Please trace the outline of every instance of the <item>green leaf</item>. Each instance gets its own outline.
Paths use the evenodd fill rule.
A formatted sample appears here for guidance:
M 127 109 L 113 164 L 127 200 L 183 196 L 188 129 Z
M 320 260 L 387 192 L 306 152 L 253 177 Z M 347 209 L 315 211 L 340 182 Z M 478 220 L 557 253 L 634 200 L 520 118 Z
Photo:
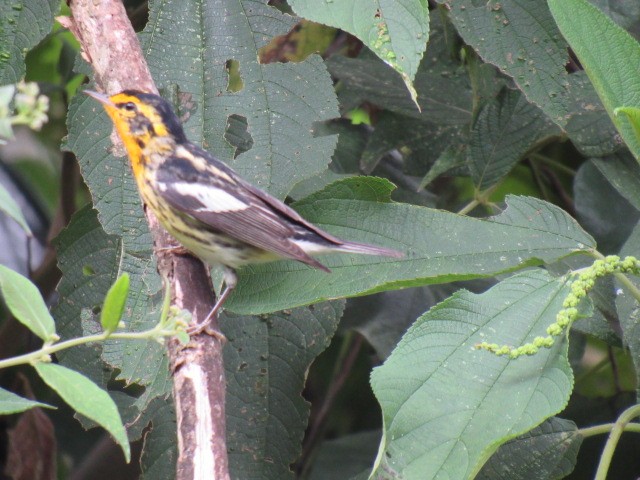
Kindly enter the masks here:
M 96 422 L 111 434 L 114 440 L 119 444 L 123 451 L 127 462 L 130 462 L 130 447 L 126 432 L 116 405 L 107 393 L 86 377 L 75 371 L 59 365 L 47 363 L 38 363 L 34 367 L 44 382 L 59 394 L 62 399 L 77 412 Z
M 490 276 L 531 265 L 549 262 L 574 253 L 588 251 L 596 246 L 594 240 L 581 229 L 574 219 L 557 207 L 537 199 L 522 197 L 507 197 L 507 209 L 498 216 L 482 220 L 428 208 L 390 202 L 389 196 L 393 188 L 389 181 L 368 177 L 359 177 L 338 182 L 294 205 L 305 218 L 343 239 L 390 247 L 406 253 L 405 258 L 393 259 L 375 256 L 334 254 L 319 256 L 319 260 L 332 269 L 331 275 L 294 262 L 286 261 L 247 267 L 240 270 L 240 281 L 225 306 L 230 310 L 239 313 L 265 313 L 333 298 L 373 293 L 384 290 Z
M 640 139 L 628 117 L 614 114 L 615 109 L 619 107 L 637 107 L 640 94 L 640 84 L 637 73 L 636 65 L 640 64 L 640 47 L 635 39 L 595 7 L 585 0 L 548 0 L 549 6 L 558 26 L 587 73 L 614 124 L 636 158 L 640 160 Z M 607 39 L 606 42 L 593 42 L 594 38 Z
M 467 145 L 457 145 L 446 148 L 436 160 L 428 172 L 420 182 L 419 189 L 423 189 L 441 175 L 450 172 L 462 169 L 466 172 L 468 171 L 466 153 Z
M 309 414 L 309 405 L 301 396 L 308 369 L 311 363 L 328 345 L 336 329 L 344 307 L 343 300 L 283 312 L 265 317 L 242 317 L 223 314 L 220 319 L 221 329 L 228 341 L 223 352 L 227 385 L 226 418 L 230 473 L 232 478 L 266 478 L 281 479 L 294 478 L 288 466 L 299 457 Z
M 404 154 L 405 174 L 421 174 L 436 161 L 449 145 L 460 139 L 461 133 L 460 125 L 445 126 L 437 124 L 429 120 L 426 115 L 418 119 L 389 112 L 383 112 L 375 126 L 375 133 L 371 136 L 361 159 L 361 164 L 365 173 L 369 173 L 374 170 L 381 158 L 390 151 L 397 150 Z
M 504 442 L 531 429 L 566 406 L 574 379 L 567 358 L 567 344 L 560 337 L 551 349 L 541 349 L 535 356 L 512 360 L 475 349 L 474 345 L 485 341 L 516 346 L 532 341 L 537 335 L 544 335 L 570 290 L 565 279 L 553 279 L 543 270 L 532 270 L 513 276 L 480 295 L 461 290 L 425 314 L 410 328 L 389 358 L 371 374 L 371 384 L 383 410 L 384 434 L 374 471 L 404 478 L 473 478 L 492 453 Z
M 626 288 L 616 281 L 616 287 L 620 289 L 616 298 L 616 305 L 621 325 L 623 344 L 629 349 L 635 368 L 637 396 L 640 396 L 639 382 L 640 378 L 640 310 L 638 300 Z M 620 252 L 621 257 L 629 255 L 640 257 L 640 225 L 636 225 Z M 634 285 L 636 289 L 640 288 L 640 279 L 635 276 L 627 276 L 630 282 Z
M 25 59 L 27 52 L 40 42 L 52 29 L 55 16 L 59 10 L 61 2 L 57 0 L 13 0 L 11 1 L 0 2 L 0 85 L 4 84 L 15 83 L 22 79 L 25 73 Z
M 47 404 L 27 399 L 19 396 L 7 390 L 0 388 L 0 415 L 8 415 L 22 412 L 36 407 L 49 408 L 55 408 Z
M 376 455 L 381 433 L 378 429 L 374 431 L 359 432 L 323 442 L 318 451 L 317 457 L 313 460 L 312 470 L 308 479 L 312 480 L 350 479 L 365 470 L 369 470 L 373 459 Z
M 576 464 L 577 456 L 583 439 L 574 422 L 555 417 L 551 417 L 537 427 L 521 436 L 502 445 L 485 465 L 475 480 L 516 480 L 547 479 L 552 480 L 564 478 L 572 472 Z
M 569 77 L 571 97 L 570 113 L 565 127 L 567 134 L 573 143 L 584 156 L 602 156 L 609 155 L 624 147 L 619 140 L 614 124 L 609 117 L 605 114 L 606 110 L 584 71 L 573 72 Z
M 74 214 L 69 224 L 54 241 L 58 254 L 58 264 L 62 274 L 57 290 L 59 300 L 52 310 L 57 321 L 60 334 L 65 339 L 82 336 L 84 332 L 81 323 L 83 316 L 89 317 L 97 327 L 97 317 L 88 314 L 99 309 L 109 288 L 117 278 L 118 270 L 118 254 L 121 249 L 121 243 L 117 237 L 107 235 L 98 222 L 95 211 L 88 206 Z M 100 358 L 103 344 L 80 345 L 57 354 L 61 363 L 80 372 L 105 388 L 111 373 Z
M 4 186 L 0 185 L 0 211 L 2 211 L 18 223 L 28 236 L 32 236 L 32 232 L 20 208 L 7 191 Z
M 402 336 L 420 315 L 461 288 L 458 282 L 439 285 L 434 285 L 383 292 L 373 295 L 349 299 L 347 306 L 340 325 L 341 331 L 348 330 L 354 330 L 363 336 L 375 351 L 378 359 L 383 360 L 387 358 L 398 343 Z M 489 281 L 478 281 L 475 287 L 485 289 L 493 284 Z M 483 288 L 478 284 L 485 284 Z
M 51 341 L 57 339 L 54 320 L 51 316 L 37 287 L 28 279 L 16 272 L 0 264 L 0 289 L 5 303 L 15 318 L 45 342 Z
M 626 115 L 630 122 L 632 128 L 635 133 L 636 139 L 640 139 L 640 108 L 634 107 L 625 107 L 621 107 L 615 108 L 613 112 L 616 117 L 620 115 Z
M 185 127 L 189 139 L 204 146 L 216 156 L 226 161 L 244 178 L 283 199 L 295 184 L 326 169 L 337 140 L 335 136 L 314 138 L 311 133 L 314 123 L 339 116 L 331 79 L 321 58 L 314 54 L 302 62 L 259 64 L 259 49 L 267 44 L 276 36 L 286 34 L 295 25 L 295 19 L 262 2 L 246 0 L 189 0 L 185 2 L 156 2 L 151 5 L 149 21 L 141 37 L 141 44 L 152 74 L 160 90 L 174 100 L 179 114 L 186 119 Z M 234 158 L 235 149 L 225 140 L 225 131 L 232 115 L 244 118 L 253 143 L 251 149 Z M 229 91 L 226 65 L 230 61 L 237 62 L 243 87 L 240 91 Z
M 128 273 L 123 273 L 114 283 L 108 291 L 104 302 L 101 314 L 101 324 L 104 331 L 108 332 L 112 332 L 117 328 L 123 313 L 127 299 L 130 282 Z
M 610 184 L 617 190 L 618 194 L 627 200 L 636 210 L 640 211 L 640 192 L 638 188 L 640 184 L 640 167 L 627 150 L 616 155 L 613 155 L 602 158 L 594 158 L 591 161 L 595 167 Z
M 594 237 L 597 243 L 599 251 L 607 253 L 618 253 L 640 218 L 640 212 L 629 203 L 612 184 L 607 181 L 607 177 L 596 166 L 595 161 L 589 160 L 581 165 L 575 177 L 573 186 L 576 212 L 584 229 Z M 611 160 L 613 167 L 620 166 L 621 162 L 614 157 L 605 157 L 605 161 Z M 632 163 L 637 163 L 632 158 Z
M 402 78 L 413 99 L 416 103 L 417 94 L 412 83 L 425 50 L 429 36 L 429 14 L 427 0 L 377 0 L 373 2 L 363 2 L 356 0 L 344 0 L 319 2 L 315 0 L 290 0 L 289 4 L 297 15 L 313 21 L 341 29 L 354 35 L 368 47 L 383 61 L 392 67 Z
M 147 410 L 151 415 L 145 415 L 137 424 L 144 428 L 144 446 L 140 461 L 143 473 L 139 480 L 175 480 L 175 467 L 177 459 L 176 424 L 176 414 L 172 399 L 164 399 L 156 398 Z M 142 430 L 138 436 L 142 436 Z
M 514 0 L 507 2 L 478 2 L 474 0 L 464 0 L 453 2 L 446 0 L 437 0 L 441 4 L 447 6 L 450 19 L 465 42 L 475 49 L 483 60 L 496 66 L 504 73 L 511 77 L 530 102 L 538 106 L 557 124 L 563 126 L 566 122 L 569 109 L 569 90 L 568 75 L 564 68 L 566 61 L 566 46 L 560 37 L 554 21 L 548 9 L 538 0 Z
M 527 152 L 532 150 L 543 141 L 552 136 L 559 136 L 561 132 L 557 126 L 551 123 L 541 110 L 527 101 L 519 91 L 505 89 L 481 110 L 475 121 L 471 131 L 467 153 L 470 171 L 476 187 L 480 191 L 490 188 L 508 174 Z
M 341 80 L 338 90 L 343 110 L 357 107 L 365 100 L 396 113 L 424 119 L 440 125 L 467 125 L 471 119 L 472 94 L 467 73 L 457 60 L 453 59 L 445 34 L 452 27 L 447 23 L 443 23 L 440 15 L 432 15 L 431 20 L 431 31 L 429 48 L 418 68 L 414 83 L 421 112 L 417 109 L 414 101 L 403 87 L 402 82 L 390 67 L 365 50 L 356 58 L 350 58 L 339 55 L 333 55 L 326 61 L 331 74 Z

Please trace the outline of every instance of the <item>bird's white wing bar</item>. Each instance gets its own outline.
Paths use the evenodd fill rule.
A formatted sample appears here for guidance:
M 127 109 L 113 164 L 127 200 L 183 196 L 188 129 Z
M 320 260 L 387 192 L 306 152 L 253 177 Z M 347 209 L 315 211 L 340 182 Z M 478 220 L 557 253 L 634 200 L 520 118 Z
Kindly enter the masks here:
M 249 204 L 234 196 L 225 190 L 212 185 L 207 185 L 195 183 L 177 182 L 172 184 L 170 188 L 180 195 L 197 201 L 202 206 L 194 207 L 193 210 L 199 212 L 208 212 L 217 213 L 239 211 L 248 208 Z M 158 186 L 162 191 L 166 192 L 168 188 L 167 184 L 159 182 Z

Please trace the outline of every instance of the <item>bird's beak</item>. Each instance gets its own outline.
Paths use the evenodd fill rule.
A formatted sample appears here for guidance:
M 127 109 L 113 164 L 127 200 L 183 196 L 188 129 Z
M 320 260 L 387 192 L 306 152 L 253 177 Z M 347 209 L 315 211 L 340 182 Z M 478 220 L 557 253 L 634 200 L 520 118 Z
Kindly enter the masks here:
M 82 92 L 102 103 L 103 105 L 115 108 L 115 104 L 111 101 L 108 95 L 93 91 L 89 90 L 85 90 Z

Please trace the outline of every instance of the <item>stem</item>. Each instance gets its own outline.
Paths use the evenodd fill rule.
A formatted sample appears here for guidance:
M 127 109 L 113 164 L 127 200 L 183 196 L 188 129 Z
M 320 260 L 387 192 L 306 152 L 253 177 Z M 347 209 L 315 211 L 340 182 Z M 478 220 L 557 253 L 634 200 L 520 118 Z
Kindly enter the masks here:
M 640 302 L 640 291 L 626 275 L 618 272 L 614 273 L 614 275 L 617 280 L 629 291 L 636 301 Z
M 491 205 L 489 198 L 501 183 L 497 184 L 492 186 L 481 192 L 476 192 L 475 198 L 464 207 L 456 213 L 460 215 L 465 215 L 471 211 L 479 205 Z
M 640 415 L 640 405 L 634 405 L 623 412 L 613 426 L 608 439 L 605 445 L 594 480 L 606 480 L 607 475 L 612 459 L 614 453 L 621 436 L 632 419 Z
M 80 345 L 102 341 L 109 339 L 143 339 L 172 336 L 176 333 L 174 330 L 164 330 L 161 323 L 154 328 L 140 332 L 131 332 L 113 333 L 105 332 L 88 336 L 75 338 L 58 343 L 49 345 L 45 345 L 39 350 L 4 360 L 0 360 L 0 369 L 18 365 L 29 364 L 41 361 L 43 357 L 47 356 L 62 350 Z
M 551 196 L 550 196 L 544 180 L 536 162 L 532 161 L 528 161 L 529 165 L 535 181 L 543 197 L 546 201 L 550 201 Z
M 471 211 L 479 205 L 480 205 L 480 201 L 478 199 L 474 199 L 456 213 L 460 215 L 465 215 Z
M 311 465 L 312 453 L 318 442 L 322 439 L 322 435 L 326 426 L 326 419 L 333 405 L 338 394 L 344 385 L 353 368 L 355 362 L 361 350 L 363 339 L 361 335 L 350 332 L 345 335 L 342 342 L 341 349 L 335 363 L 332 375 L 332 379 L 322 404 L 309 429 L 309 432 L 303 446 L 303 451 L 300 458 L 300 471 L 299 478 L 305 478 Z
M 572 176 L 576 176 L 576 171 L 557 161 L 551 158 L 546 156 L 539 153 L 532 153 L 529 157 L 533 160 L 539 161 L 548 165 L 559 171 L 561 171 L 566 174 Z
M 577 430 L 582 436 L 582 437 L 586 438 L 611 432 L 614 427 L 617 423 L 608 423 L 606 424 L 589 427 Z M 640 423 L 634 423 L 630 423 L 623 427 L 623 431 L 630 432 L 640 433 Z

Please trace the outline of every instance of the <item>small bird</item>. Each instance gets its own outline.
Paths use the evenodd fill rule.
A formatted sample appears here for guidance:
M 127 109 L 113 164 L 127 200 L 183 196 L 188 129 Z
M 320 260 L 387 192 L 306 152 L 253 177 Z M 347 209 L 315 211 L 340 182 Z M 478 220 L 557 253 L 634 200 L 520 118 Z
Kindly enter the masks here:
M 236 268 L 248 264 L 283 259 L 293 259 L 326 272 L 331 271 L 310 255 L 325 252 L 340 252 L 376 255 L 399 258 L 405 254 L 392 249 L 341 240 L 306 221 L 295 211 L 279 200 L 242 179 L 230 168 L 214 156 L 188 140 L 178 118 L 167 101 L 157 95 L 134 90 L 126 90 L 110 96 L 89 90 L 84 92 L 101 103 L 112 120 L 128 154 L 133 172 L 142 200 L 152 210 L 166 230 L 189 251 L 210 265 L 221 264 L 224 268 L 225 287 L 205 321 L 190 329 L 190 333 L 200 333 L 217 313 L 237 283 Z

